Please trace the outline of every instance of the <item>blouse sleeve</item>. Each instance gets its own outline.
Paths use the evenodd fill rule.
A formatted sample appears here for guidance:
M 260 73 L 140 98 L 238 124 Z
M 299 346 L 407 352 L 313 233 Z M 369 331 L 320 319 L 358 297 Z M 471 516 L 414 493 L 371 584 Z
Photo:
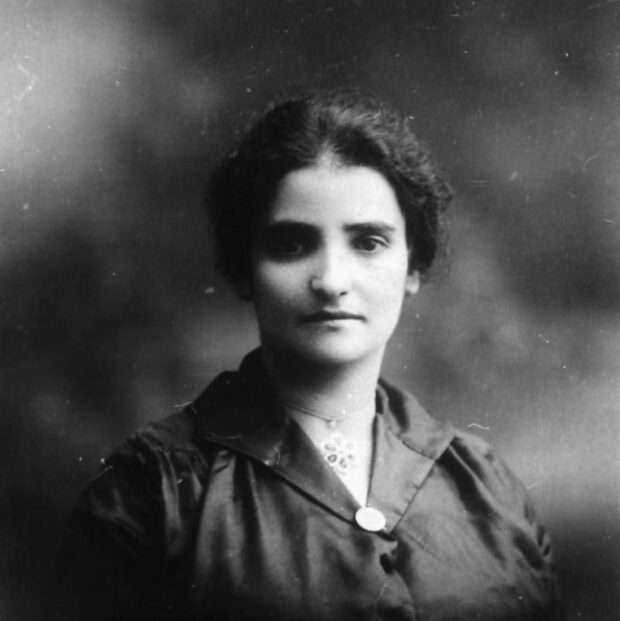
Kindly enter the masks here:
M 161 610 L 161 591 L 160 587 L 162 561 L 163 477 L 157 455 L 142 438 L 135 436 L 105 462 L 101 472 L 86 489 L 66 522 L 61 562 L 66 610 L 63 618 L 72 621 L 88 621 L 152 619 L 161 618 L 154 612 Z
M 457 450 L 461 457 L 474 472 L 493 499 L 489 504 L 497 504 L 505 508 L 508 515 L 515 515 L 519 522 L 526 525 L 527 537 L 517 537 L 521 552 L 526 555 L 531 566 L 536 569 L 535 576 L 531 585 L 532 590 L 540 592 L 542 601 L 546 602 L 545 621 L 562 621 L 565 617 L 565 611 L 560 591 L 556 569 L 553 558 L 551 541 L 547 531 L 538 518 L 531 498 L 525 487 L 503 460 L 498 457 L 492 447 L 478 437 L 460 432 L 456 440 Z

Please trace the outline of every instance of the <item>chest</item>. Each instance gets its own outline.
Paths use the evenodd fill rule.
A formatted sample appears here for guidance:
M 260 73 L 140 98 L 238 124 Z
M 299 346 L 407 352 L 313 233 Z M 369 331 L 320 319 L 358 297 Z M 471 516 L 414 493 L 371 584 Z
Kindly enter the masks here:
M 516 542 L 524 533 L 514 531 L 502 520 L 470 512 L 451 491 L 436 484 L 420 490 L 389 533 L 368 533 L 355 523 L 353 502 L 339 506 L 307 493 L 252 461 L 240 459 L 201 481 L 194 494 L 187 495 L 178 510 L 178 533 L 183 533 L 170 554 L 170 573 L 174 573 L 181 589 L 187 589 L 195 610 L 217 618 L 242 619 L 409 619 L 455 620 L 460 619 L 528 619 L 524 611 L 535 606 L 536 570 Z M 450 500 L 440 499 L 441 512 L 436 512 L 437 496 L 445 493 Z

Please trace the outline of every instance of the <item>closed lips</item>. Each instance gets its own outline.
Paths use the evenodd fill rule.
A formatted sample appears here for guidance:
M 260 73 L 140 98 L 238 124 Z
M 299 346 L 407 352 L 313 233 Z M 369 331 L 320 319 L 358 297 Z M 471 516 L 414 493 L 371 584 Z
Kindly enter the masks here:
M 306 322 L 318 322 L 323 321 L 346 320 L 362 320 L 365 318 L 361 315 L 359 315 L 342 311 L 337 311 L 333 312 L 327 311 L 319 311 L 319 312 L 308 315 L 302 319 Z

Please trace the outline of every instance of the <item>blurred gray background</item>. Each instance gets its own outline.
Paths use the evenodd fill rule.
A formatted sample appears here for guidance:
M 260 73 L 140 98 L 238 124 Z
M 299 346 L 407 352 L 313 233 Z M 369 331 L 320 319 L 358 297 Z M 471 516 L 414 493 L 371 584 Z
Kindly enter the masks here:
M 105 456 L 133 429 L 190 401 L 220 369 L 233 367 L 257 341 L 250 307 L 237 301 L 214 272 L 200 193 L 210 169 L 251 114 L 279 92 L 348 85 L 374 93 L 409 114 L 449 176 L 457 196 L 452 214 L 452 270 L 409 302 L 385 363 L 385 375 L 408 386 L 434 414 L 491 440 L 528 487 L 552 535 L 571 621 L 620 619 L 619 415 L 620 411 L 620 2 L 614 0 L 105 0 L 0 0 L 0 474 L 0 620 L 53 618 L 52 560 L 64 514 Z

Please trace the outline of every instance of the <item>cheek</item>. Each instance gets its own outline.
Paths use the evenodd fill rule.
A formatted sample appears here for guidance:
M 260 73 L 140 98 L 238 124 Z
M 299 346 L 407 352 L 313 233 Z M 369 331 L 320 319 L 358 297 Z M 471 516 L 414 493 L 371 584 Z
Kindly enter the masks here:
M 271 306 L 279 306 L 284 307 L 291 303 L 300 294 L 300 275 L 298 271 L 287 267 L 271 263 L 266 263 L 256 267 L 253 278 L 253 290 L 255 300 L 259 303 L 269 304 Z
M 406 260 L 394 260 L 382 265 L 377 265 L 370 275 L 373 287 L 377 294 L 385 298 L 386 302 L 398 299 L 404 296 L 408 272 L 408 264 Z
M 381 310 L 382 316 L 389 322 L 393 322 L 395 317 L 400 316 L 402 305 L 405 298 L 405 286 L 403 281 L 399 279 L 392 281 L 383 281 L 381 288 L 377 290 L 375 297 L 375 307 Z
M 396 275 L 392 273 L 380 282 L 374 292 L 372 302 L 375 318 L 387 329 L 392 331 L 398 322 L 400 317 L 405 296 L 405 276 Z

